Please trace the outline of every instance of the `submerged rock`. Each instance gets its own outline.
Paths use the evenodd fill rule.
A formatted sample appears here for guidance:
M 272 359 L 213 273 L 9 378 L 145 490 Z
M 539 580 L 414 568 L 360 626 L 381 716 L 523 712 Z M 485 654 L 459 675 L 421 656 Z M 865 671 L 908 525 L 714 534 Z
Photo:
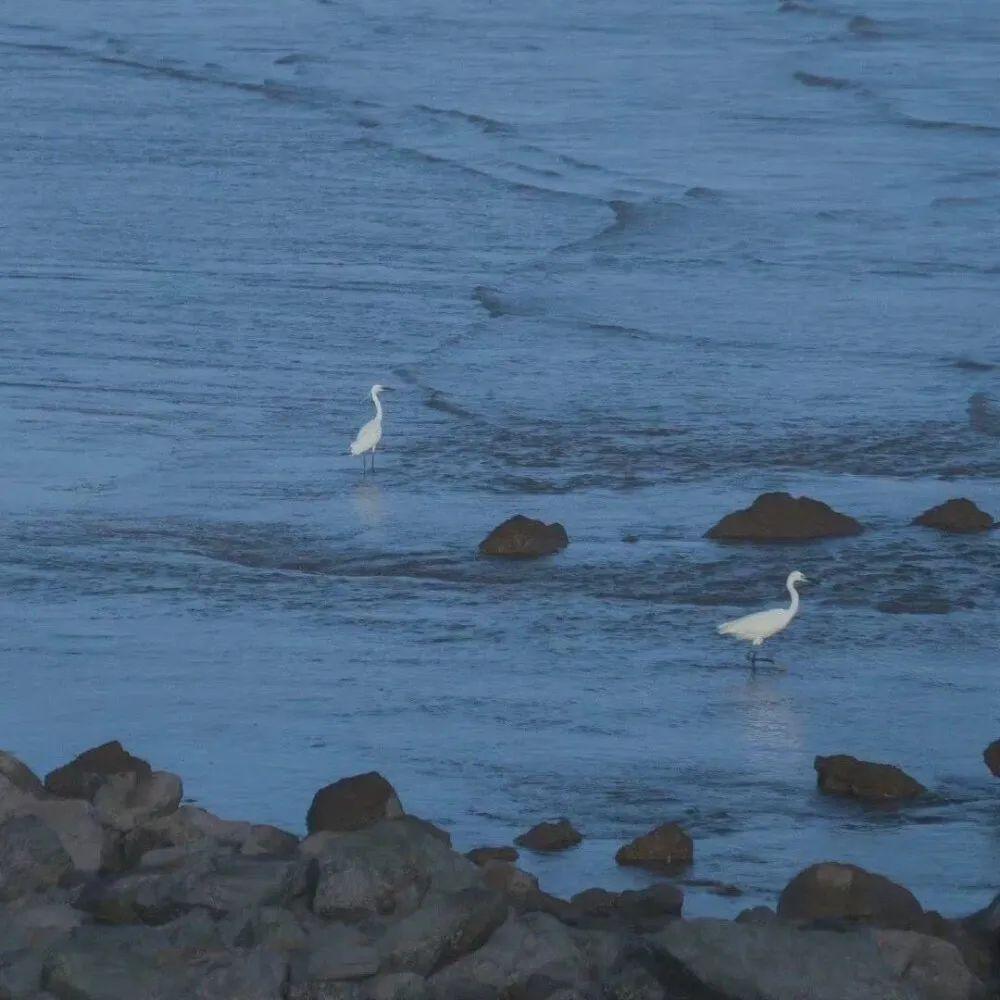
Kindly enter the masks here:
M 676 822 L 669 822 L 661 825 L 620 848 L 615 857 L 616 862 L 620 865 L 645 867 L 655 869 L 671 869 L 689 864 L 693 861 L 694 847 L 692 838 Z
M 808 922 L 826 920 L 844 921 L 898 929 L 910 929 L 920 926 L 924 915 L 921 905 L 909 890 L 882 876 L 853 865 L 834 862 L 824 862 L 807 867 L 790 881 L 780 895 L 777 912 L 781 919 Z
M 320 831 L 352 831 L 362 829 L 385 819 L 395 819 L 403 815 L 403 810 L 395 788 L 381 775 L 375 771 L 341 779 L 317 791 L 307 814 L 307 828 L 310 834 Z
M 994 526 L 993 518 L 988 514 L 977 507 L 975 503 L 965 498 L 955 498 L 927 510 L 913 520 L 913 524 L 934 528 L 945 532 L 966 534 L 987 531 Z
M 761 494 L 750 507 L 727 515 L 706 533 L 706 537 L 721 540 L 745 540 L 769 542 L 793 541 L 857 535 L 863 531 L 862 525 L 853 518 L 835 511 L 826 504 L 808 497 L 795 498 L 783 491 Z
M 515 848 L 507 846 L 499 847 L 479 847 L 466 852 L 465 856 L 479 866 L 484 866 L 491 861 L 513 862 L 518 859 L 519 853 Z
M 515 839 L 515 844 L 537 852 L 551 852 L 563 850 L 576 845 L 582 841 L 582 836 L 572 825 L 568 819 L 562 818 L 555 822 L 543 822 L 536 825 Z
M 518 514 L 499 525 L 480 543 L 479 552 L 484 555 L 509 558 L 531 558 L 553 554 L 567 547 L 569 540 L 564 527 L 559 523 L 547 524 Z
M 994 776 L 1000 777 L 1000 740 L 996 740 L 989 744 L 983 752 L 983 758 L 986 765 Z
M 899 768 L 893 765 L 863 761 L 849 755 L 833 755 L 829 756 L 817 756 L 814 761 L 818 787 L 826 793 L 853 797 L 867 801 L 883 801 L 897 799 L 911 799 L 926 793 L 926 788 Z

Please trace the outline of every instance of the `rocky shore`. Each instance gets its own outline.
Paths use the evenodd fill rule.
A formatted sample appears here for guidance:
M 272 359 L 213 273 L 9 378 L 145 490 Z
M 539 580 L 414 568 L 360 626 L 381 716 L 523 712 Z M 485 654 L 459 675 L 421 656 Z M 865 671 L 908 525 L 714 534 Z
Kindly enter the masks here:
M 225 820 L 183 802 L 182 782 L 110 742 L 83 754 L 41 780 L 15 756 L 0 752 L 0 1000 L 124 1000 L 577 1000 L 966 1000 L 996 996 L 1000 900 L 962 920 L 950 920 L 924 908 L 908 890 L 877 874 L 833 861 L 811 866 L 792 878 L 774 905 L 744 911 L 735 921 L 683 918 L 683 892 L 667 878 L 641 891 L 611 892 L 593 888 L 564 901 L 543 892 L 534 877 L 516 867 L 517 851 L 508 845 L 458 854 L 445 831 L 407 813 L 390 783 L 377 773 L 349 777 L 320 789 L 308 809 L 306 838 L 273 827 Z M 689 862 L 695 847 L 676 824 L 663 824 L 624 848 L 624 863 Z M 541 824 L 519 840 L 523 850 L 557 850 L 575 843 L 579 835 L 563 822 Z M 852 788 L 861 781 L 854 758 L 819 758 L 820 781 L 830 781 L 832 761 L 849 777 L 836 779 Z

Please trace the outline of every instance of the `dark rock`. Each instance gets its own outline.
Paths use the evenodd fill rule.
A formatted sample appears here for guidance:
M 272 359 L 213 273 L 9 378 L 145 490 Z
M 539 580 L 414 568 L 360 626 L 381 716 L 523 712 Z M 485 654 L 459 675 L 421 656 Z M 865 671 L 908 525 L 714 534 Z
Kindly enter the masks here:
M 996 740 L 990 744 L 983 752 L 983 758 L 988 768 L 994 776 L 1000 777 L 1000 740 Z
M 560 523 L 547 524 L 518 514 L 499 525 L 480 543 L 479 552 L 484 555 L 509 558 L 530 558 L 553 554 L 565 548 L 570 543 L 565 529 Z
M 142 923 L 153 925 L 164 924 L 192 910 L 201 909 L 218 917 L 247 910 L 252 907 L 289 905 L 294 899 L 305 895 L 308 887 L 308 866 L 303 862 L 216 854 L 209 851 L 192 853 L 182 867 L 158 871 L 140 872 L 110 879 L 102 878 L 93 881 L 81 892 L 77 905 L 103 923 L 113 924 Z
M 922 907 L 910 891 L 880 875 L 869 872 L 857 866 L 833 862 L 826 862 L 807 867 L 790 881 L 780 895 L 777 911 L 780 919 L 796 921 L 839 921 L 906 930 L 920 926 L 924 915 Z
M 280 906 L 252 906 L 247 910 L 227 919 L 221 926 L 225 934 L 225 943 L 242 949 L 264 948 L 283 953 L 305 950 L 309 943 L 309 934 L 298 915 Z
M 668 883 L 658 883 L 641 890 L 628 890 L 618 893 L 596 888 L 586 890 L 573 896 L 570 901 L 575 912 L 563 918 L 571 923 L 580 924 L 579 914 L 587 918 L 595 918 L 624 925 L 634 930 L 645 932 L 657 929 L 666 921 L 679 917 L 683 908 L 684 894 L 680 888 Z
M 240 854 L 253 857 L 261 856 L 283 858 L 289 858 L 295 855 L 298 849 L 300 841 L 296 835 L 273 826 L 264 824 L 252 824 L 247 836 L 240 846 Z
M 661 825 L 619 849 L 614 859 L 619 865 L 638 866 L 655 869 L 674 869 L 693 862 L 694 846 L 691 838 L 677 823 L 671 822 Z
M 411 972 L 426 976 L 482 946 L 509 915 L 507 902 L 501 893 L 482 888 L 470 888 L 454 893 L 431 893 L 424 899 L 419 909 L 407 916 L 390 924 L 378 942 L 380 971 Z
M 44 788 L 39 778 L 18 758 L 6 751 L 0 751 L 0 776 L 4 777 L 16 788 L 30 795 L 38 797 L 44 794 Z
M 934 528 L 945 532 L 966 534 L 987 531 L 994 526 L 993 517 L 981 510 L 970 500 L 963 498 L 956 498 L 929 509 L 914 519 L 913 524 Z
M 378 970 L 379 956 L 370 938 L 357 928 L 344 924 L 334 924 L 323 928 L 322 933 L 315 937 L 292 965 L 292 980 L 297 983 L 306 982 L 317 985 L 347 980 L 357 980 L 374 976 Z
M 578 844 L 584 839 L 565 817 L 553 822 L 543 822 L 536 825 L 515 839 L 516 845 L 538 852 L 551 852 L 563 850 Z
M 282 957 L 263 950 L 229 951 L 175 940 L 167 928 L 128 927 L 81 927 L 66 940 L 55 945 L 46 957 L 42 977 L 42 987 L 62 1000 L 210 1000 L 276 1000 L 283 995 L 288 966 Z
M 482 883 L 488 887 L 502 893 L 514 907 L 523 912 L 529 910 L 540 910 L 550 912 L 549 900 L 555 897 L 549 897 L 540 890 L 538 882 L 535 876 L 518 868 L 512 863 L 500 861 L 488 861 L 482 868 Z M 553 907 L 558 909 L 561 901 L 554 901 Z
M 500 847 L 483 847 L 472 849 L 466 853 L 466 857 L 479 866 L 484 866 L 491 861 L 513 862 L 518 859 L 519 853 L 515 848 L 507 846 Z
M 177 810 L 183 794 L 181 778 L 171 773 L 157 771 L 142 779 L 137 772 L 109 775 L 97 789 L 91 798 L 101 824 L 124 833 L 146 822 L 166 816 Z
M 996 941 L 993 936 L 981 934 L 973 925 L 969 925 L 962 921 L 950 920 L 935 911 L 926 911 L 918 926 L 913 928 L 920 933 L 936 937 L 953 945 L 961 954 L 966 965 L 979 980 L 987 981 L 992 976 L 997 957 Z
M 128 753 L 118 741 L 113 741 L 84 752 L 72 761 L 48 774 L 45 779 L 45 788 L 52 794 L 65 798 L 78 798 L 90 801 L 110 775 L 134 775 L 139 780 L 148 780 L 153 771 L 147 762 Z
M 390 783 L 375 771 L 342 779 L 319 790 L 315 795 L 307 815 L 307 828 L 310 834 L 322 830 L 339 832 L 359 830 L 385 819 L 394 819 L 404 815 L 398 796 Z
M 739 923 L 758 925 L 766 925 L 774 923 L 778 918 L 774 910 L 766 906 L 760 905 L 742 910 L 734 920 Z
M 565 986 L 585 986 L 588 981 L 588 964 L 585 956 L 575 942 L 569 930 L 553 917 L 540 913 L 530 913 L 506 921 L 481 948 L 459 959 L 432 976 L 428 981 L 434 1000 L 453 1000 L 479 998 L 493 1000 L 497 997 L 552 996 L 555 989 Z M 545 978 L 547 993 L 538 984 L 530 985 L 534 977 Z
M 36 798 L 27 796 L 16 805 L 11 815 L 36 817 L 56 834 L 72 861 L 74 868 L 81 872 L 92 873 L 113 867 L 118 855 L 118 844 L 114 833 L 102 826 L 94 808 L 90 803 L 80 800 L 67 800 L 55 798 Z
M 57 885 L 66 879 L 72 869 L 72 861 L 55 832 L 35 816 L 23 816 L 8 820 L 0 826 L 0 901 L 11 901 Z
M 421 823 L 403 817 L 396 820 L 381 822 L 365 830 L 342 834 L 322 833 L 313 835 L 301 844 L 299 853 L 316 861 L 317 879 L 313 908 L 316 914 L 327 919 L 345 920 L 360 919 L 369 915 L 405 915 L 416 910 L 429 891 L 454 892 L 481 885 L 481 872 L 472 862 L 453 851 Z
M 661 953 L 670 971 L 687 974 L 684 995 L 727 1000 L 972 1000 L 981 986 L 965 966 L 957 949 L 943 941 L 912 932 L 865 930 L 849 933 L 821 930 L 802 930 L 779 923 L 756 925 L 719 920 L 676 920 L 647 940 Z
M 724 540 L 747 540 L 767 542 L 793 541 L 857 535 L 863 530 L 862 525 L 851 517 L 838 513 L 824 503 L 805 497 L 794 498 L 789 493 L 776 492 L 761 494 L 749 508 L 728 514 L 705 534 L 708 538 Z
M 814 761 L 818 787 L 826 793 L 853 797 L 867 801 L 881 801 L 897 799 L 911 799 L 926 793 L 925 787 L 896 766 L 863 761 L 848 755 L 832 755 L 828 756 L 817 756 Z

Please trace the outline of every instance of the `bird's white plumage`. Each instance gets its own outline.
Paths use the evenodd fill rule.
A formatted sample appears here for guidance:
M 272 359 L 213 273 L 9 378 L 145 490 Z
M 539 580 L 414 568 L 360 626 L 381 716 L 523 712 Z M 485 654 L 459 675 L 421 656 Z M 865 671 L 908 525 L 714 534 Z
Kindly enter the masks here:
M 782 631 L 791 623 L 799 608 L 799 596 L 794 585 L 807 579 L 800 571 L 792 571 L 786 581 L 786 587 L 791 597 L 791 602 L 788 608 L 776 608 L 754 613 L 722 624 L 718 626 L 718 634 L 729 635 L 750 642 L 757 647 L 761 646 L 765 640 Z
M 354 456 L 372 454 L 374 463 L 374 452 L 382 437 L 383 411 L 379 396 L 389 387 L 377 384 L 371 387 L 370 396 L 375 407 L 375 416 L 363 425 L 349 447 L 350 454 Z

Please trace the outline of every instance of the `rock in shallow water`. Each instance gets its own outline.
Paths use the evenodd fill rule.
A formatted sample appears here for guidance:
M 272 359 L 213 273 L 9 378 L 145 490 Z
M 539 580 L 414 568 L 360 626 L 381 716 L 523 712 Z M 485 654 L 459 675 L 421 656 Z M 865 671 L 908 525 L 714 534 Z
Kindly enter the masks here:
M 836 512 L 825 503 L 806 497 L 795 498 L 783 491 L 761 494 L 750 507 L 727 515 L 706 533 L 706 537 L 721 540 L 745 540 L 765 542 L 795 541 L 856 535 L 862 532 L 863 526 L 853 518 Z
M 352 831 L 362 829 L 382 820 L 398 818 L 403 815 L 403 809 L 393 786 L 380 774 L 375 771 L 341 779 L 317 791 L 307 814 L 307 828 L 310 834 L 320 831 Z
M 689 864 L 693 861 L 694 847 L 692 838 L 675 821 L 661 825 L 620 848 L 615 857 L 616 862 L 620 865 L 645 867 L 655 869 L 671 869 Z
M 899 768 L 893 765 L 863 761 L 849 755 L 832 755 L 828 756 L 817 756 L 814 761 L 818 787 L 826 793 L 853 797 L 867 801 L 882 801 L 912 799 L 924 794 L 927 789 Z
M 996 740 L 989 744 L 983 752 L 983 759 L 989 769 L 994 776 L 1000 777 L 1000 740 Z
M 567 547 L 569 540 L 564 527 L 559 523 L 547 524 L 518 514 L 499 525 L 480 543 L 479 550 L 484 555 L 509 558 L 531 558 L 553 554 Z
M 576 845 L 582 841 L 582 836 L 572 825 L 568 819 L 562 818 L 554 822 L 542 822 L 536 825 L 515 839 L 515 844 L 537 852 L 551 852 L 563 850 Z
M 974 502 L 965 498 L 955 498 L 929 509 L 914 519 L 913 524 L 930 527 L 949 533 L 969 534 L 990 530 L 994 525 L 993 518 L 987 513 L 978 508 Z
M 922 925 L 924 910 L 910 891 L 882 876 L 853 865 L 834 862 L 824 862 L 807 867 L 790 881 L 780 895 L 777 912 L 781 919 L 806 922 L 829 920 L 899 929 L 911 929 Z

